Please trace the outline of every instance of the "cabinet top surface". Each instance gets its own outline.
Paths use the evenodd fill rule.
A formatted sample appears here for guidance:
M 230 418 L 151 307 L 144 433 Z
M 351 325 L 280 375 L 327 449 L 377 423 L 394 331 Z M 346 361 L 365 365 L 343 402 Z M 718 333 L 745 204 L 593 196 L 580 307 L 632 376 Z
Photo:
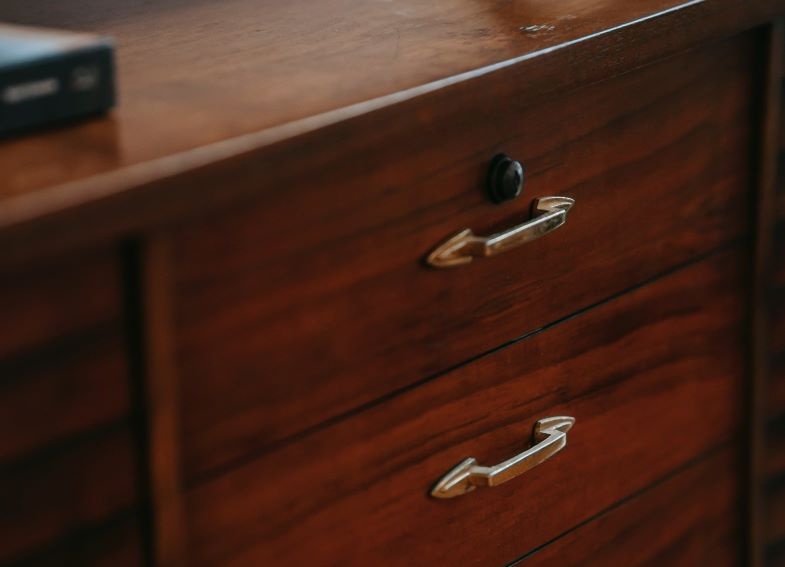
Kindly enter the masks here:
M 0 141 L 0 230 L 102 198 L 218 160 L 269 145 L 511 64 L 521 65 L 525 78 L 526 62 L 559 50 L 587 59 L 601 55 L 578 46 L 585 40 L 633 25 L 660 42 L 663 30 L 655 31 L 652 23 L 664 16 L 685 15 L 679 21 L 684 29 L 671 29 L 668 34 L 691 34 L 690 28 L 740 15 L 764 19 L 778 2 L 758 0 L 743 3 L 727 0 L 415 0 L 169 0 L 134 2 L 119 0 L 4 0 L 0 5 L 0 21 L 103 33 L 115 37 L 119 106 L 106 117 Z

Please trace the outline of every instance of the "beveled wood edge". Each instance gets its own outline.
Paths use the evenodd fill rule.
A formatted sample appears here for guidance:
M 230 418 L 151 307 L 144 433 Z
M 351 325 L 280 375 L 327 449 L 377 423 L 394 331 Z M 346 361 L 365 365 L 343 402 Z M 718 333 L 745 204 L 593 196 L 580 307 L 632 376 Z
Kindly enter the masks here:
M 785 54 L 785 21 L 779 20 L 769 25 L 764 50 L 767 59 L 762 78 L 766 88 L 762 94 L 758 147 L 759 172 L 757 178 L 754 226 L 754 248 L 752 278 L 750 289 L 750 323 L 749 344 L 751 377 L 748 387 L 748 421 L 746 509 L 747 565 L 758 567 L 764 564 L 765 539 L 764 528 L 764 500 L 761 487 L 765 476 L 765 437 L 769 351 L 767 336 L 768 324 L 766 292 L 772 257 L 772 237 L 775 218 L 776 188 L 780 133 L 779 129 L 782 88 L 781 76 Z
M 253 162 L 273 147 L 283 148 L 301 163 L 309 157 L 298 152 L 316 134 L 341 124 L 348 124 L 360 131 L 363 127 L 363 116 L 391 110 L 401 104 L 416 104 L 428 95 L 450 96 L 452 90 L 479 80 L 504 82 L 526 74 L 527 91 L 517 100 L 516 104 L 532 104 L 560 90 L 606 79 L 703 43 L 739 33 L 766 22 L 785 10 L 785 0 L 751 0 L 742 7 L 735 0 L 693 0 L 667 10 L 590 35 L 461 74 L 254 133 L 234 138 L 192 150 L 8 199 L 0 204 L 0 263 L 26 262 L 30 256 L 63 251 L 97 239 L 116 237 L 216 209 L 271 189 L 222 187 L 220 191 L 195 191 L 203 174 L 215 166 Z M 579 49 L 582 57 L 574 56 Z
M 137 257 L 141 310 L 141 360 L 143 413 L 146 417 L 146 452 L 147 480 L 151 526 L 147 526 L 151 559 L 157 567 L 178 567 L 186 565 L 186 540 L 179 440 L 179 396 L 173 351 L 172 314 L 169 241 L 165 235 L 153 234 L 138 244 Z

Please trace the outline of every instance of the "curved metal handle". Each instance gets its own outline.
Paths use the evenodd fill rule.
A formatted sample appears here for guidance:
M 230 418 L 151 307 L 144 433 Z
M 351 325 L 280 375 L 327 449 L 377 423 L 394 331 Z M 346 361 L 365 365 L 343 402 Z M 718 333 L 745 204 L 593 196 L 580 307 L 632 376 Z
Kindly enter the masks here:
M 484 257 L 496 255 L 536 239 L 558 228 L 566 223 L 568 212 L 575 202 L 572 198 L 557 196 L 537 198 L 532 206 L 537 215 L 531 220 L 502 232 L 485 237 L 475 236 L 471 229 L 466 229 L 453 236 L 434 250 L 427 258 L 427 263 L 433 267 L 444 268 L 457 266 L 469 263 L 476 257 Z
M 576 419 L 566 416 L 560 416 L 542 419 L 536 422 L 533 433 L 533 439 L 536 444 L 529 449 L 501 463 L 491 467 L 479 466 L 475 458 L 467 458 L 441 478 L 431 490 L 431 496 L 438 498 L 451 498 L 465 494 L 480 486 L 493 487 L 508 481 L 535 467 L 545 461 L 565 447 L 567 443 L 567 432 L 573 425 Z

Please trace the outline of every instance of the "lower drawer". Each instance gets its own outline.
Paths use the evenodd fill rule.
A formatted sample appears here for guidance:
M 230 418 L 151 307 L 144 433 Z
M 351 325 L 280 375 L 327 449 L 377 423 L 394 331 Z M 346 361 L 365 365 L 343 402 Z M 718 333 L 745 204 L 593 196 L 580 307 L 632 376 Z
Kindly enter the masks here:
M 418 388 L 386 400 L 350 418 L 317 431 L 191 489 L 186 499 L 193 563 L 204 565 L 308 564 L 317 552 L 322 564 L 363 565 L 381 564 L 411 565 L 413 556 L 422 564 L 504 564 L 551 539 L 734 437 L 739 430 L 743 369 L 743 251 L 737 248 L 720 254 L 449 373 Z M 484 465 L 498 463 L 526 448 L 534 421 L 556 414 L 576 417 L 567 447 L 548 461 L 499 487 L 485 488 L 447 501 L 428 496 L 433 483 L 458 462 L 473 455 Z
M 726 449 L 665 480 L 643 493 L 569 533 L 546 547 L 521 559 L 512 567 L 590 567 L 659 565 L 692 567 L 699 566 L 721 567 L 741 564 L 740 485 L 740 460 L 733 450 Z

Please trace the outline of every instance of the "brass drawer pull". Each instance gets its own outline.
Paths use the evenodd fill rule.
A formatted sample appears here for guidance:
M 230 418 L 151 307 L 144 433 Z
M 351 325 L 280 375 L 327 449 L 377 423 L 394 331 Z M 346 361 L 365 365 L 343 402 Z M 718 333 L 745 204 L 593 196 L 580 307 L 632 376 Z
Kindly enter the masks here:
M 567 443 L 567 432 L 573 425 L 575 421 L 574 417 L 559 416 L 542 419 L 536 422 L 533 433 L 534 445 L 529 449 L 501 463 L 491 467 L 479 466 L 475 457 L 467 458 L 441 478 L 431 490 L 431 496 L 438 498 L 451 498 L 465 494 L 477 487 L 493 487 L 508 481 L 537 466 L 545 461 L 565 447 Z
M 574 204 L 574 199 L 558 196 L 537 198 L 532 205 L 536 215 L 531 220 L 502 232 L 485 237 L 475 236 L 471 229 L 466 229 L 453 236 L 438 247 L 427 257 L 427 263 L 433 267 L 444 268 L 457 266 L 469 263 L 476 257 L 484 257 L 496 255 L 541 237 L 566 223 L 568 211 Z

